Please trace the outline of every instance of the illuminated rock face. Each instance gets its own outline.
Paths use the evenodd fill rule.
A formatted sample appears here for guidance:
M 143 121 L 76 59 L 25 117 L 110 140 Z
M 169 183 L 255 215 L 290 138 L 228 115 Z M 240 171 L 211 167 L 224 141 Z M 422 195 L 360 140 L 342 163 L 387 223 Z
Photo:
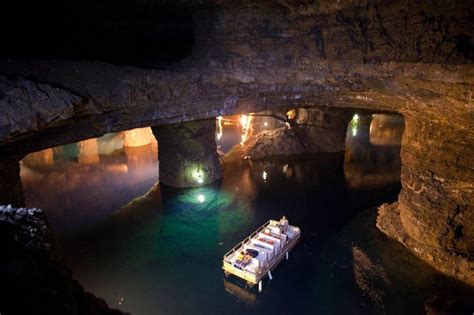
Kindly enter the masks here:
M 79 151 L 78 158 L 79 163 L 84 164 L 94 164 L 98 163 L 100 159 L 99 154 L 99 148 L 97 139 L 93 138 L 92 139 L 88 139 L 80 142 L 78 143 L 78 147 Z
M 439 270 L 474 285 L 474 201 L 474 171 L 472 167 L 474 160 L 473 134 L 467 126 L 446 128 L 445 121 L 435 123 L 419 117 L 405 116 L 405 131 L 403 135 L 401 155 L 402 163 L 401 177 L 402 189 L 397 203 L 380 207 L 377 225 L 383 232 L 401 242 L 418 256 Z
M 332 152 L 343 151 L 345 146 L 345 137 L 348 123 L 354 112 L 352 109 L 338 109 L 329 108 L 325 109 L 298 109 L 298 114 L 290 125 L 271 130 L 267 130 L 260 128 L 261 132 L 256 132 L 248 139 L 243 144 L 239 153 L 243 156 L 248 156 L 253 159 L 260 159 L 271 156 L 285 156 L 302 154 L 307 153 Z M 272 121 L 271 114 L 267 117 L 255 116 L 256 122 L 261 121 Z
M 151 130 L 151 128 L 135 128 L 137 129 L 128 130 L 123 132 L 124 142 L 123 146 L 128 147 L 137 147 L 147 145 L 155 141 L 155 139 Z
M 195 187 L 211 183 L 222 177 L 222 168 L 216 151 L 215 134 L 215 130 L 216 124 L 214 119 L 210 119 L 156 127 L 152 127 L 153 132 L 157 138 L 159 145 L 159 181 L 163 184 L 175 187 Z

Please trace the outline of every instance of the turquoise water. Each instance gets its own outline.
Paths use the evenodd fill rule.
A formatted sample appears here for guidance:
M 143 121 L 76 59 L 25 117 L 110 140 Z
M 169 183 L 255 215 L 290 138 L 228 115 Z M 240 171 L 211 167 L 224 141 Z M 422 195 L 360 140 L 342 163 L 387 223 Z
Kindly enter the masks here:
M 239 161 L 225 166 L 223 179 L 209 186 L 193 189 L 175 189 L 150 183 L 150 172 L 137 173 L 133 187 L 121 186 L 120 198 L 129 200 L 118 207 L 104 207 L 102 203 L 90 220 L 84 214 L 82 221 L 66 220 L 83 210 L 71 206 L 67 213 L 61 213 L 54 201 L 54 191 L 49 198 L 26 200 L 31 204 L 44 202 L 56 217 L 54 229 L 58 230 L 58 253 L 85 289 L 105 299 L 110 306 L 135 314 L 422 314 L 432 310 L 446 310 L 450 313 L 471 313 L 473 309 L 472 290 L 437 273 L 407 252 L 401 245 L 387 238 L 375 228 L 376 206 L 382 203 L 395 201 L 400 190 L 399 175 L 400 170 L 399 147 L 391 145 L 371 145 L 369 141 L 369 126 L 362 126 L 356 136 L 349 132 L 346 152 L 254 161 Z M 283 261 L 273 272 L 274 279 L 264 281 L 262 294 L 255 288 L 246 288 L 238 279 L 225 277 L 221 269 L 222 255 L 269 219 L 278 219 L 285 214 L 291 223 L 302 228 L 302 237 L 287 261 Z M 154 159 L 144 158 L 140 167 L 150 170 L 157 166 Z M 105 178 L 104 168 L 92 170 L 88 172 L 103 174 L 97 178 Z M 100 163 L 116 163 L 121 154 Z M 63 229 L 70 221 L 77 222 L 74 229 Z M 104 193 L 105 199 L 113 198 L 113 193 Z M 138 154 L 148 155 L 151 148 Z M 87 190 L 81 189 L 81 194 L 87 195 Z M 100 198 L 100 189 L 94 192 Z

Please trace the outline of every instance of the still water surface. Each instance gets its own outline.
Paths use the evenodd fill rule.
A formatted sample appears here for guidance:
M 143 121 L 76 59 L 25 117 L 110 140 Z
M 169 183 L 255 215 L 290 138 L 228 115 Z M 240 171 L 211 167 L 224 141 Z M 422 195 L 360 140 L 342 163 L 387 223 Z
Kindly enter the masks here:
M 135 314 L 364 314 L 370 313 L 417 314 L 437 309 L 469 313 L 472 309 L 472 290 L 435 272 L 410 254 L 399 244 L 387 238 L 375 228 L 376 206 L 382 203 L 395 201 L 400 190 L 399 138 L 403 129 L 403 121 L 375 117 L 349 127 L 346 152 L 254 161 L 240 161 L 226 165 L 222 180 L 210 186 L 193 189 L 174 189 L 156 184 L 158 176 L 157 148 L 154 143 L 138 147 L 124 147 L 116 134 L 97 140 L 97 149 L 85 159 L 72 145 L 53 150 L 49 159 L 40 155 L 27 157 L 22 163 L 22 178 L 27 205 L 41 207 L 46 211 L 53 229 L 57 232 L 60 254 L 86 290 L 105 299 L 110 306 Z M 246 288 L 234 278 L 225 279 L 221 269 L 222 255 L 269 219 L 278 219 L 285 214 L 292 224 L 301 227 L 303 233 L 301 241 L 290 254 L 290 259 L 281 263 L 273 272 L 274 280 L 265 280 L 262 293 Z

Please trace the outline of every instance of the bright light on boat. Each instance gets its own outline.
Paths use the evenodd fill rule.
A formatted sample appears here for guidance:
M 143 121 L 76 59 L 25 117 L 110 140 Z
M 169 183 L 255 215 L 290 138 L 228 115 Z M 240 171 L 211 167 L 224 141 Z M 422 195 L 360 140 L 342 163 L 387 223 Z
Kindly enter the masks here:
M 205 200 L 205 196 L 203 194 L 199 194 L 197 198 L 200 203 L 203 203 Z

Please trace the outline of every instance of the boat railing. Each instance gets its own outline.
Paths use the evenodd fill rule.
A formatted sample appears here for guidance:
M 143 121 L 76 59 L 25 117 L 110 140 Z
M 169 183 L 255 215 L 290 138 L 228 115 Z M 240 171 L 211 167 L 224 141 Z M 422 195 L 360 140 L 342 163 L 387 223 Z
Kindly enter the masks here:
M 252 233 L 251 235 L 235 246 L 229 251 L 224 255 L 224 260 L 228 262 L 230 262 L 230 260 L 231 259 L 227 258 L 236 252 L 238 248 L 242 247 L 243 245 L 247 243 L 256 235 L 267 226 L 269 225 L 272 220 L 269 220 Z

